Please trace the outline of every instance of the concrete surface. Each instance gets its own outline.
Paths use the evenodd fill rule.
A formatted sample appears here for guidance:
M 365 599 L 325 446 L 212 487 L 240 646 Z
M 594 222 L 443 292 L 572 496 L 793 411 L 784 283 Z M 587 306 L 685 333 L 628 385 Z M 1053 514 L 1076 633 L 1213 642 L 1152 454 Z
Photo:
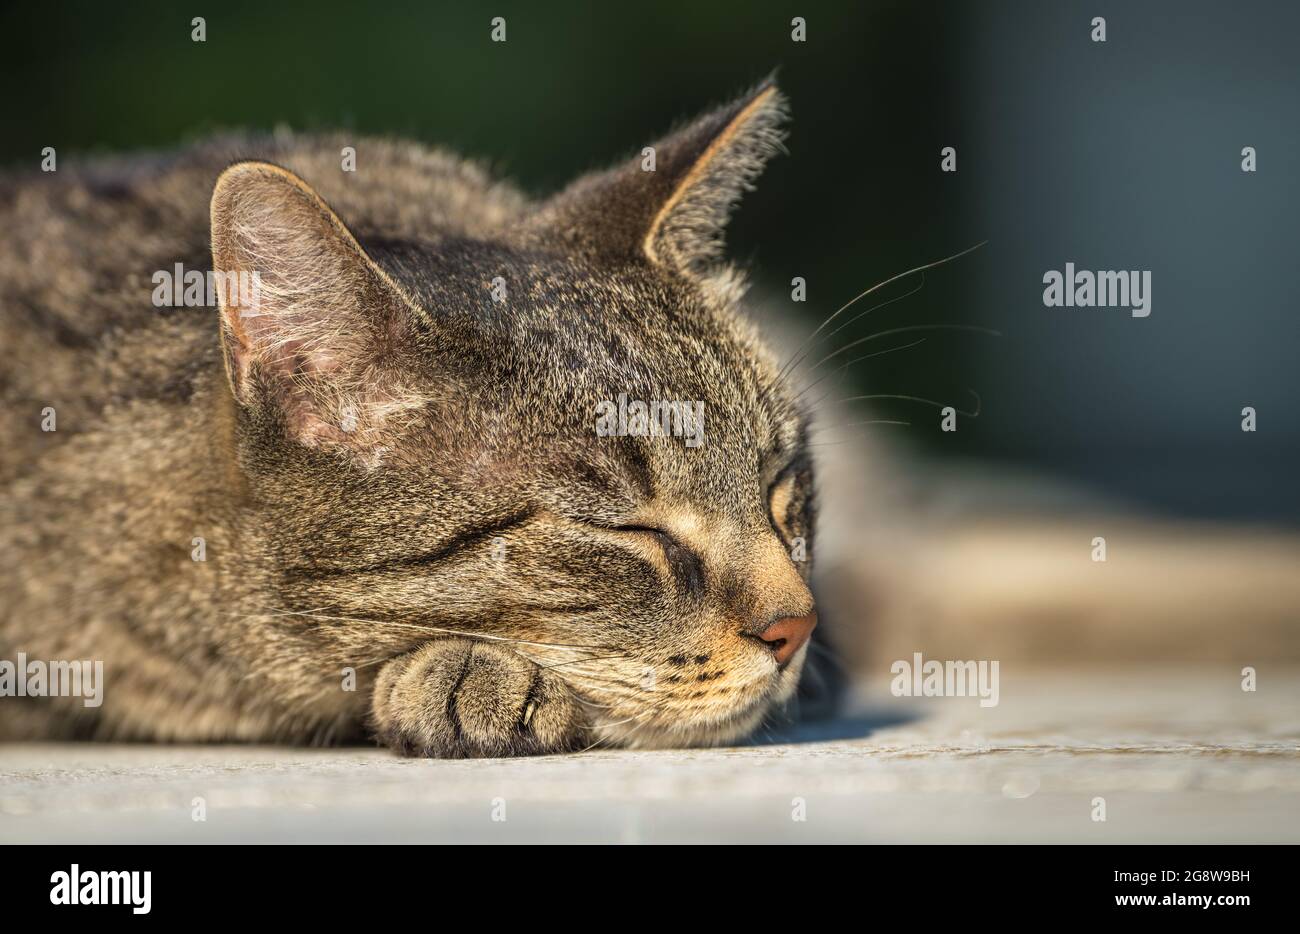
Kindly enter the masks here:
M 0 746 L 0 842 L 462 841 L 865 841 L 1300 842 L 1300 670 L 1260 671 L 1257 692 L 1242 692 L 1239 667 L 1210 669 L 1024 672 L 1002 666 L 1000 705 L 983 709 L 976 698 L 896 699 L 885 682 L 864 686 L 851 714 L 836 721 L 773 731 L 746 748 L 649 752 L 605 751 L 528 760 L 430 761 L 396 759 L 384 750 L 33 744 Z M 195 820 L 196 797 L 203 799 L 207 820 Z M 1106 820 L 1092 819 L 1103 797 Z

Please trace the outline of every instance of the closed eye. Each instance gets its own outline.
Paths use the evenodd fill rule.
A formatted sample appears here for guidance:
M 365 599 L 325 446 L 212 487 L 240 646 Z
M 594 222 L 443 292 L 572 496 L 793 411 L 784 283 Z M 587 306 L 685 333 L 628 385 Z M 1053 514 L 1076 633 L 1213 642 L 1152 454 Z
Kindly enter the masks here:
M 680 587 L 689 594 L 700 594 L 704 592 L 705 580 L 703 561 L 696 553 L 680 542 L 671 534 L 659 528 L 639 525 L 612 526 L 613 531 L 652 536 L 662 549 L 668 565 Z
M 769 518 L 773 527 L 788 545 L 792 537 L 789 525 L 789 509 L 796 490 L 796 474 L 792 471 L 786 471 L 770 489 L 768 501 Z

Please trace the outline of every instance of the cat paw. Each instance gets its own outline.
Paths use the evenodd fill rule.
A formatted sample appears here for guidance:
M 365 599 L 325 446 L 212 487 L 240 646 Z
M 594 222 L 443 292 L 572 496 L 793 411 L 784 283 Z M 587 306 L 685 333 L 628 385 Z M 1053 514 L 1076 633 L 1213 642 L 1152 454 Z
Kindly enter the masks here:
M 581 705 L 563 680 L 513 651 L 495 644 L 467 639 L 447 639 L 433 642 L 387 663 L 378 676 L 372 701 L 372 719 L 379 740 L 403 755 L 442 758 L 473 758 L 536 755 L 580 749 L 586 721 Z

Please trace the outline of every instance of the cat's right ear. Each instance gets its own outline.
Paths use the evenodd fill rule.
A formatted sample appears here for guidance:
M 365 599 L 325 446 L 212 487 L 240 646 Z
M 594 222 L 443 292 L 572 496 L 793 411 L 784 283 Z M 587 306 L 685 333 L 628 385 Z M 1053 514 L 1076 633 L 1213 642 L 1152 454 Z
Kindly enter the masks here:
M 541 237 L 566 241 L 571 251 L 597 258 L 619 258 L 645 262 L 691 276 L 708 275 L 721 255 L 723 230 L 736 203 L 781 146 L 787 110 L 783 96 L 770 78 L 734 101 L 706 113 L 641 151 L 633 158 L 602 173 L 585 176 L 548 202 L 533 221 Z
M 308 184 L 292 172 L 265 162 L 241 162 L 230 167 L 217 179 L 211 202 L 212 259 L 219 300 L 223 349 L 232 392 L 239 404 L 271 414 L 291 439 L 306 445 L 335 444 L 358 451 L 379 446 L 385 425 L 396 414 L 419 403 L 418 397 L 404 388 L 397 360 L 422 312 L 367 254 L 343 223 Z

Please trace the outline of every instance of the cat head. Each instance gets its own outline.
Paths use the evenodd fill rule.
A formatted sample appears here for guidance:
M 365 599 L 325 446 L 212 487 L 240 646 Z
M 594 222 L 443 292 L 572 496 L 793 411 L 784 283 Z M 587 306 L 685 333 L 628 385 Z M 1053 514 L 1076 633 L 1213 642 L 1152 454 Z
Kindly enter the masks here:
M 565 678 L 589 708 L 597 739 L 636 745 L 720 742 L 746 734 L 795 689 L 815 608 L 807 583 L 813 531 L 813 493 L 806 418 L 771 357 L 738 313 L 741 277 L 721 261 L 721 237 L 729 212 L 779 145 L 784 102 L 774 86 L 767 84 L 687 125 L 627 162 L 583 178 L 490 236 L 360 241 L 304 180 L 269 163 L 237 163 L 220 176 L 211 202 L 213 257 L 221 294 L 221 339 L 237 417 L 238 462 L 248 504 L 240 576 L 267 602 L 299 615 L 276 616 L 267 625 L 310 628 L 343 664 L 387 658 L 448 633 L 498 638 Z

